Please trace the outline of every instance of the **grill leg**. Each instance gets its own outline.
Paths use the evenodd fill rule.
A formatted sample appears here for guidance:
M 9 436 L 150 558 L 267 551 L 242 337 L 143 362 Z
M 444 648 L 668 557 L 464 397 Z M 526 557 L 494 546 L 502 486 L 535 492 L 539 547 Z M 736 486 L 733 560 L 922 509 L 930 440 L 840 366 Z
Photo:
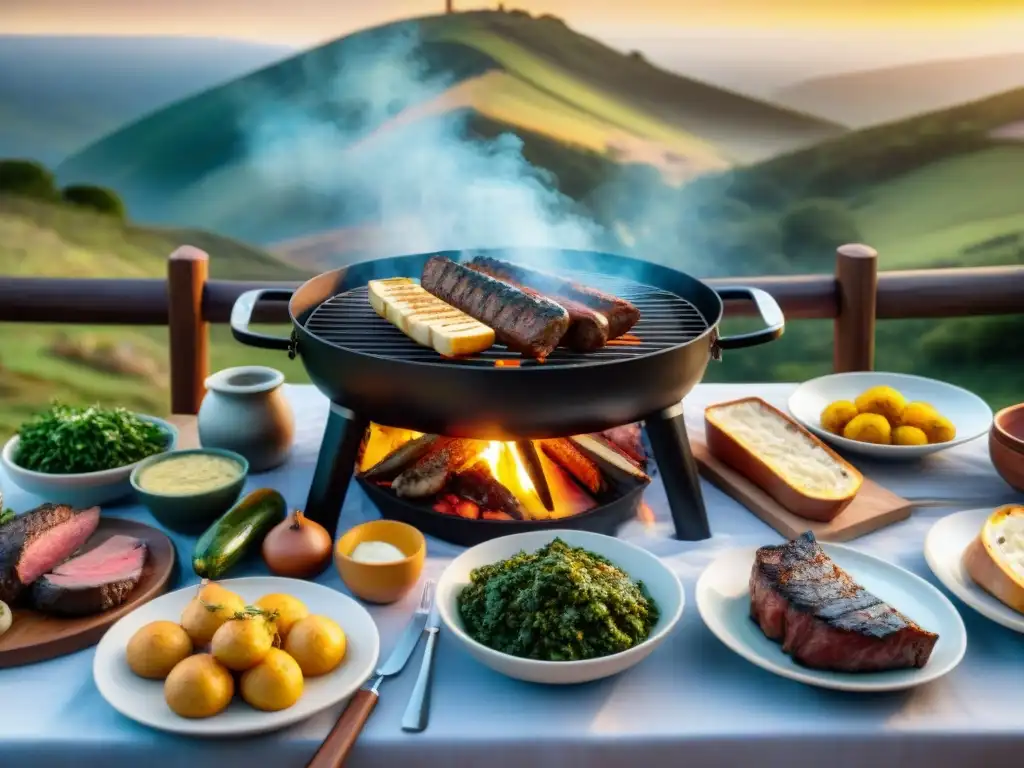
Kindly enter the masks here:
M 681 403 L 646 418 L 645 423 L 648 439 L 663 482 L 676 532 L 676 539 L 687 541 L 698 541 L 708 539 L 711 535 L 700 484 L 697 464 L 690 447 L 684 420 L 683 407 Z
M 346 408 L 332 403 L 314 475 L 304 511 L 306 516 L 320 524 L 333 536 L 336 531 L 341 510 L 354 470 L 360 446 L 369 422 Z

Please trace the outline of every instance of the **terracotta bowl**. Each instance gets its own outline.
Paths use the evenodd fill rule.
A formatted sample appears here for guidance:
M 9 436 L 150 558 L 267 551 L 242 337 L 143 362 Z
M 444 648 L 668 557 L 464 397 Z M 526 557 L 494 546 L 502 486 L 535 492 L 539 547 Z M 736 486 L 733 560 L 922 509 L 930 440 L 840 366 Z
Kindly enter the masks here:
M 375 520 L 355 526 L 340 537 L 335 547 L 334 560 L 341 579 L 354 595 L 367 602 L 379 604 L 392 603 L 402 598 L 418 581 L 423 568 L 426 552 L 426 541 L 422 533 L 412 526 L 397 521 L 385 520 Z M 394 546 L 406 555 L 405 559 L 384 563 L 363 563 L 352 559 L 351 555 L 359 544 L 368 541 L 383 541 Z
M 997 471 L 1003 479 L 1017 491 L 1024 493 L 1024 404 L 1019 404 L 1002 410 L 995 416 L 989 438 L 990 457 Z

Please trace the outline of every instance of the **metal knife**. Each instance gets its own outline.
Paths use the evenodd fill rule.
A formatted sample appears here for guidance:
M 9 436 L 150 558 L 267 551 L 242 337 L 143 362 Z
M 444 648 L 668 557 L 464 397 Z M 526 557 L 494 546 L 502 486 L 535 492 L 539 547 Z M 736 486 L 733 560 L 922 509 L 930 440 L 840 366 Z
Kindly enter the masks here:
M 384 678 L 395 675 L 402 671 L 412 654 L 424 630 L 434 602 L 435 582 L 429 579 L 425 584 L 418 608 L 386 661 L 376 669 L 373 680 L 354 694 L 338 721 L 306 768 L 340 768 L 344 762 L 379 698 L 379 687 Z
M 433 659 L 435 647 L 439 632 L 439 619 L 435 602 L 424 631 L 427 636 L 424 652 L 418 676 L 408 704 L 402 719 L 401 726 L 404 731 L 420 732 L 426 729 L 429 720 Z

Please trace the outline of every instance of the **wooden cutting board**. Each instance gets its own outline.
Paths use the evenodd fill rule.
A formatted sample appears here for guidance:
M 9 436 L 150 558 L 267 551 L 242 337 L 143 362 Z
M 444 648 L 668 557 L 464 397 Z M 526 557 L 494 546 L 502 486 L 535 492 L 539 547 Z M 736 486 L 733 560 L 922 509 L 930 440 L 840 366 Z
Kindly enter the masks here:
M 843 512 L 829 523 L 814 521 L 795 515 L 747 478 L 710 454 L 701 436 L 689 439 L 702 475 L 728 495 L 745 506 L 764 522 L 785 537 L 792 539 L 808 530 L 812 531 L 819 540 L 837 542 L 848 541 L 910 517 L 912 503 L 865 477 L 861 488 L 854 500 Z
M 175 546 L 167 536 L 155 528 L 134 521 L 111 517 L 101 517 L 99 525 L 89 545 L 94 545 L 114 535 L 121 534 L 144 540 L 148 546 L 148 552 L 141 579 L 124 604 L 108 611 L 96 615 L 78 618 L 61 618 L 26 609 L 14 609 L 13 623 L 10 629 L 0 637 L 0 668 L 29 664 L 69 654 L 96 644 L 111 625 L 137 607 L 164 593 L 167 589 L 173 574 L 176 562 Z

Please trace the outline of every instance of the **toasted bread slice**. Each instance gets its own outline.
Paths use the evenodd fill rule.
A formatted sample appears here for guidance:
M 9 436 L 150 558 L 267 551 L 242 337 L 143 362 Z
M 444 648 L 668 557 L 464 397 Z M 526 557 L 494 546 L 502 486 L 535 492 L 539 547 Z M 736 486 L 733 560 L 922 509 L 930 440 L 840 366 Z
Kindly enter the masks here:
M 488 349 L 495 342 L 495 335 L 492 329 L 436 297 L 408 278 L 393 278 L 389 280 L 371 281 L 369 285 L 369 298 L 374 310 L 419 344 L 432 348 L 440 354 L 451 357 L 472 355 Z
M 976 583 L 1007 606 L 1020 613 L 1024 613 L 1024 505 L 1008 505 L 995 510 L 988 518 L 979 534 L 965 550 L 962 558 L 965 569 Z

